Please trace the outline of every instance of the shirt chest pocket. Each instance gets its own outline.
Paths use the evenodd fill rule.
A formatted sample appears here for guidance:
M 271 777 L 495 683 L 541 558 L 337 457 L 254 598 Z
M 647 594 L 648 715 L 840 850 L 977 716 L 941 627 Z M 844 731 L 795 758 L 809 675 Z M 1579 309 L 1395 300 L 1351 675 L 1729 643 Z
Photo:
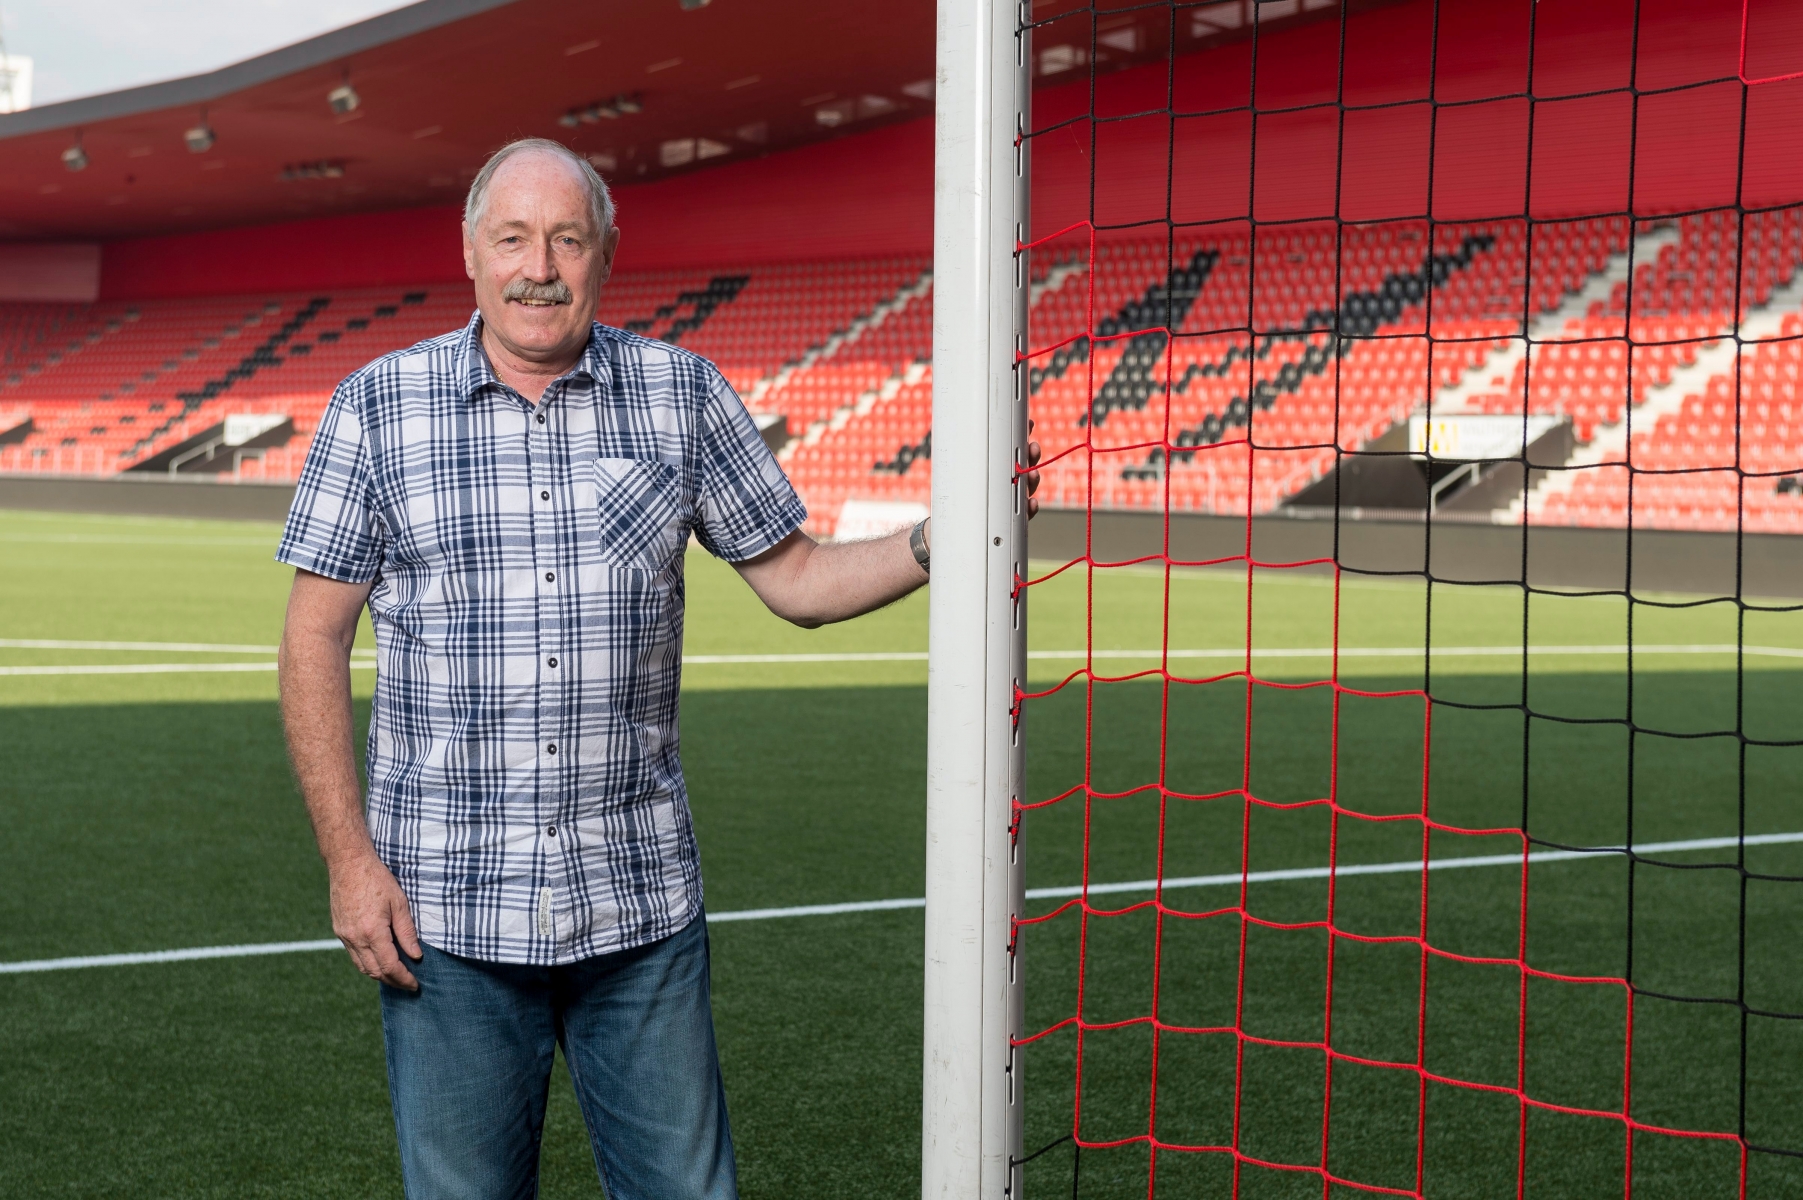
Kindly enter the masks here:
M 687 535 L 686 509 L 677 469 L 667 464 L 646 460 L 597 457 L 594 461 L 600 556 L 605 563 L 618 568 L 654 572 L 664 570 L 683 549 Z

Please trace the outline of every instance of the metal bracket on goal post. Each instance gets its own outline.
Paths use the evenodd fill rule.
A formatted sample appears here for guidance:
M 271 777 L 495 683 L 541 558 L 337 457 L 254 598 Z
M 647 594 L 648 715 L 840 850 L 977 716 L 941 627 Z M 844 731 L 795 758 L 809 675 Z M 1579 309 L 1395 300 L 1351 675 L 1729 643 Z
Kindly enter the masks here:
M 1017 1038 L 1023 1015 L 1014 922 L 1024 902 L 1016 810 L 1023 765 L 1018 699 L 1025 668 L 1025 602 L 1016 585 L 1026 575 L 1026 371 L 1020 360 L 1025 348 L 1027 204 L 1028 20 L 1018 0 L 940 0 L 937 23 L 932 503 L 924 1016 L 922 1195 L 930 1200 L 1016 1200 L 1020 1195 L 1023 1094 Z

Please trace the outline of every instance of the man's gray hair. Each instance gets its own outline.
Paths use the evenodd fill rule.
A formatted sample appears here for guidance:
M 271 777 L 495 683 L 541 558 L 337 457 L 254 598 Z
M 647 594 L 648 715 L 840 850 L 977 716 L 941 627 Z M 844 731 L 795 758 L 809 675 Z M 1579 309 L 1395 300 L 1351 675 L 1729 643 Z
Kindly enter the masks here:
M 488 189 L 493 177 L 501 165 L 516 154 L 527 151 L 542 151 L 562 157 L 577 167 L 589 187 L 591 217 L 597 232 L 604 234 L 613 226 L 614 205 L 606 184 L 589 161 L 561 143 L 551 139 L 533 137 L 516 140 L 504 146 L 492 155 L 474 177 L 466 197 L 464 219 L 472 231 L 477 227 L 485 206 Z

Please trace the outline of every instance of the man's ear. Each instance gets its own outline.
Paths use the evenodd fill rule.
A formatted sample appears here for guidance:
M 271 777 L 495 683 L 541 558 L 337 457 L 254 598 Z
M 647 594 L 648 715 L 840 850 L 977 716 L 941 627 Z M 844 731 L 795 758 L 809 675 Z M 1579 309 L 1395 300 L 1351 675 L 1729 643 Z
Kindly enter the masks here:
M 621 234 L 619 226 L 615 225 L 608 229 L 601 239 L 599 282 L 604 283 L 610 278 Z
M 476 277 L 475 249 L 473 244 L 471 230 L 467 221 L 463 221 L 461 225 L 463 257 L 467 276 L 473 281 Z

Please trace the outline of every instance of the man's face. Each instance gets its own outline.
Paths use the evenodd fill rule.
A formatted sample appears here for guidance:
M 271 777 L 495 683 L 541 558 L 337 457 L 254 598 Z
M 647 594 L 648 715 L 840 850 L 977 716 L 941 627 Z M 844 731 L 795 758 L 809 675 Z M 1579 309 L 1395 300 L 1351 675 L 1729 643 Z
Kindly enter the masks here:
M 504 161 L 491 180 L 477 227 L 463 226 L 465 261 L 487 333 L 512 355 L 527 362 L 557 366 L 574 359 L 586 344 L 601 288 L 610 273 L 618 229 L 603 234 L 593 226 L 586 183 L 578 168 L 557 155 L 525 150 Z

